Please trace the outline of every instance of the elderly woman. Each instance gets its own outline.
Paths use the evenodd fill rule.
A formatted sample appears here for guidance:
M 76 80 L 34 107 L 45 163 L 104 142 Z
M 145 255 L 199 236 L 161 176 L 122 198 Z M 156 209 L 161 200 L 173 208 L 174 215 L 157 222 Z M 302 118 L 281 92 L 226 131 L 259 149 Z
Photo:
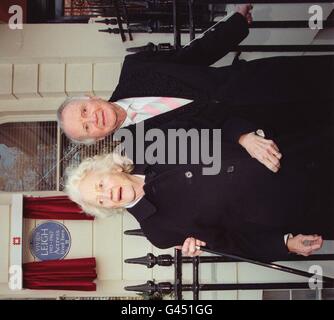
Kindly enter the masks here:
M 160 248 L 183 245 L 183 249 L 189 254 L 196 254 L 194 244 L 206 245 L 211 249 L 261 260 L 284 260 L 293 253 L 307 256 L 322 247 L 323 238 L 334 239 L 333 188 L 333 170 L 332 134 L 328 134 L 306 139 L 298 137 L 298 145 L 281 142 L 283 156 L 279 173 L 274 173 L 257 161 L 240 151 L 240 157 L 222 159 L 222 169 L 218 175 L 202 175 L 202 164 L 176 165 L 135 165 L 127 158 L 114 154 L 98 156 L 84 160 L 78 167 L 69 169 L 66 189 L 71 199 L 81 205 L 84 211 L 98 217 L 106 217 L 115 212 L 127 209 L 138 221 L 145 235 L 152 244 Z

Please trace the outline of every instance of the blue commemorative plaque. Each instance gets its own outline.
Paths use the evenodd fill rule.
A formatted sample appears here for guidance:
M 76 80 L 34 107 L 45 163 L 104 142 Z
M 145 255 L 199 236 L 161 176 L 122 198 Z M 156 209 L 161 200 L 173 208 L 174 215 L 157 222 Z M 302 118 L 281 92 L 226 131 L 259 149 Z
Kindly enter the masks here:
M 48 221 L 37 226 L 32 232 L 30 238 L 30 250 L 32 254 L 36 258 L 41 261 L 46 260 L 56 260 L 63 259 L 68 253 L 70 249 L 71 245 L 71 237 L 69 232 L 67 228 L 61 223 L 54 221 Z

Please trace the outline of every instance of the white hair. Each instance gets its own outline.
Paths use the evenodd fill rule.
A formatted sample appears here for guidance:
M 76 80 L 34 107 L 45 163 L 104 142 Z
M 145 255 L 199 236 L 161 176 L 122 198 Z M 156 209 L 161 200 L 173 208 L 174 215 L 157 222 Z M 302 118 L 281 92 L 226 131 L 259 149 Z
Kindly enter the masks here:
M 79 190 L 79 185 L 82 180 L 87 176 L 87 174 L 93 171 L 96 172 L 109 172 L 115 168 L 121 167 L 124 173 L 131 173 L 133 169 L 133 162 L 129 159 L 116 153 L 111 153 L 109 154 L 99 155 L 89 158 L 87 158 L 81 162 L 79 166 L 73 167 L 73 166 L 66 169 L 66 175 L 67 177 L 65 187 L 65 191 L 68 195 L 70 199 L 78 204 L 86 213 L 94 216 L 103 218 L 111 215 L 118 212 L 122 212 L 126 209 L 122 208 L 109 209 L 87 204 L 82 198 L 82 196 Z
M 78 140 L 74 139 L 68 135 L 64 129 L 64 121 L 62 113 L 66 107 L 75 102 L 87 101 L 91 98 L 88 96 L 80 96 L 78 97 L 70 97 L 65 100 L 58 109 L 57 112 L 57 118 L 59 127 L 62 129 L 65 134 L 71 141 L 72 142 L 76 144 L 81 144 L 90 145 L 96 143 L 97 139 L 91 138 L 84 139 L 82 140 Z

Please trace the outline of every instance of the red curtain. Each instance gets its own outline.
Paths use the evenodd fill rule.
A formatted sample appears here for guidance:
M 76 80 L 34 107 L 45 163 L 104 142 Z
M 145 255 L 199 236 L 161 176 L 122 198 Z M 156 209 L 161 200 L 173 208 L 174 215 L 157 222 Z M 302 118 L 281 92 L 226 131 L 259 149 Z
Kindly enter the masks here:
M 94 217 L 86 214 L 82 210 L 77 204 L 72 201 L 66 196 L 39 197 L 24 196 L 23 207 L 24 207 L 23 214 L 24 218 L 40 219 L 71 220 L 94 220 Z
M 9 12 L 9 7 L 13 5 L 18 5 L 22 7 L 23 11 L 23 18 L 24 22 L 26 22 L 27 12 L 27 0 L 1 0 L 0 3 L 0 20 L 6 23 L 8 22 L 10 17 L 14 15 L 10 13 Z
M 81 259 L 53 260 L 37 262 L 32 262 L 23 264 L 23 287 L 29 289 L 40 289 L 67 290 L 90 291 L 96 291 L 96 285 L 93 281 L 97 278 L 95 258 L 83 258 Z

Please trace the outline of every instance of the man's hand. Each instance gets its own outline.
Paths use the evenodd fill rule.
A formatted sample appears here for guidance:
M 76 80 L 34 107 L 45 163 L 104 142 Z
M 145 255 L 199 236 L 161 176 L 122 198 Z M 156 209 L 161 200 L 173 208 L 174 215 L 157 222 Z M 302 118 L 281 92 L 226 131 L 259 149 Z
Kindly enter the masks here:
M 252 20 L 252 15 L 250 11 L 252 10 L 253 6 L 250 4 L 243 4 L 241 5 L 236 5 L 236 12 L 237 12 L 244 16 L 248 23 L 249 24 L 251 24 L 253 19 Z
M 186 256 L 193 257 L 200 255 L 203 252 L 201 251 L 196 249 L 196 246 L 205 246 L 206 244 L 207 243 L 192 237 L 188 237 L 184 242 L 182 246 L 176 246 L 175 248 L 182 250 L 182 254 Z
M 282 158 L 282 154 L 280 153 L 278 148 L 276 144 L 272 140 L 268 140 L 262 137 L 257 135 L 254 132 L 242 135 L 239 139 L 239 144 L 244 147 L 251 156 L 251 157 L 256 159 L 263 164 L 270 170 L 276 173 L 280 169 L 280 164 L 279 160 Z
M 318 250 L 322 247 L 323 241 L 322 237 L 317 235 L 304 235 L 300 234 L 296 236 L 291 238 L 287 240 L 287 246 L 289 251 L 300 255 L 307 256 Z

